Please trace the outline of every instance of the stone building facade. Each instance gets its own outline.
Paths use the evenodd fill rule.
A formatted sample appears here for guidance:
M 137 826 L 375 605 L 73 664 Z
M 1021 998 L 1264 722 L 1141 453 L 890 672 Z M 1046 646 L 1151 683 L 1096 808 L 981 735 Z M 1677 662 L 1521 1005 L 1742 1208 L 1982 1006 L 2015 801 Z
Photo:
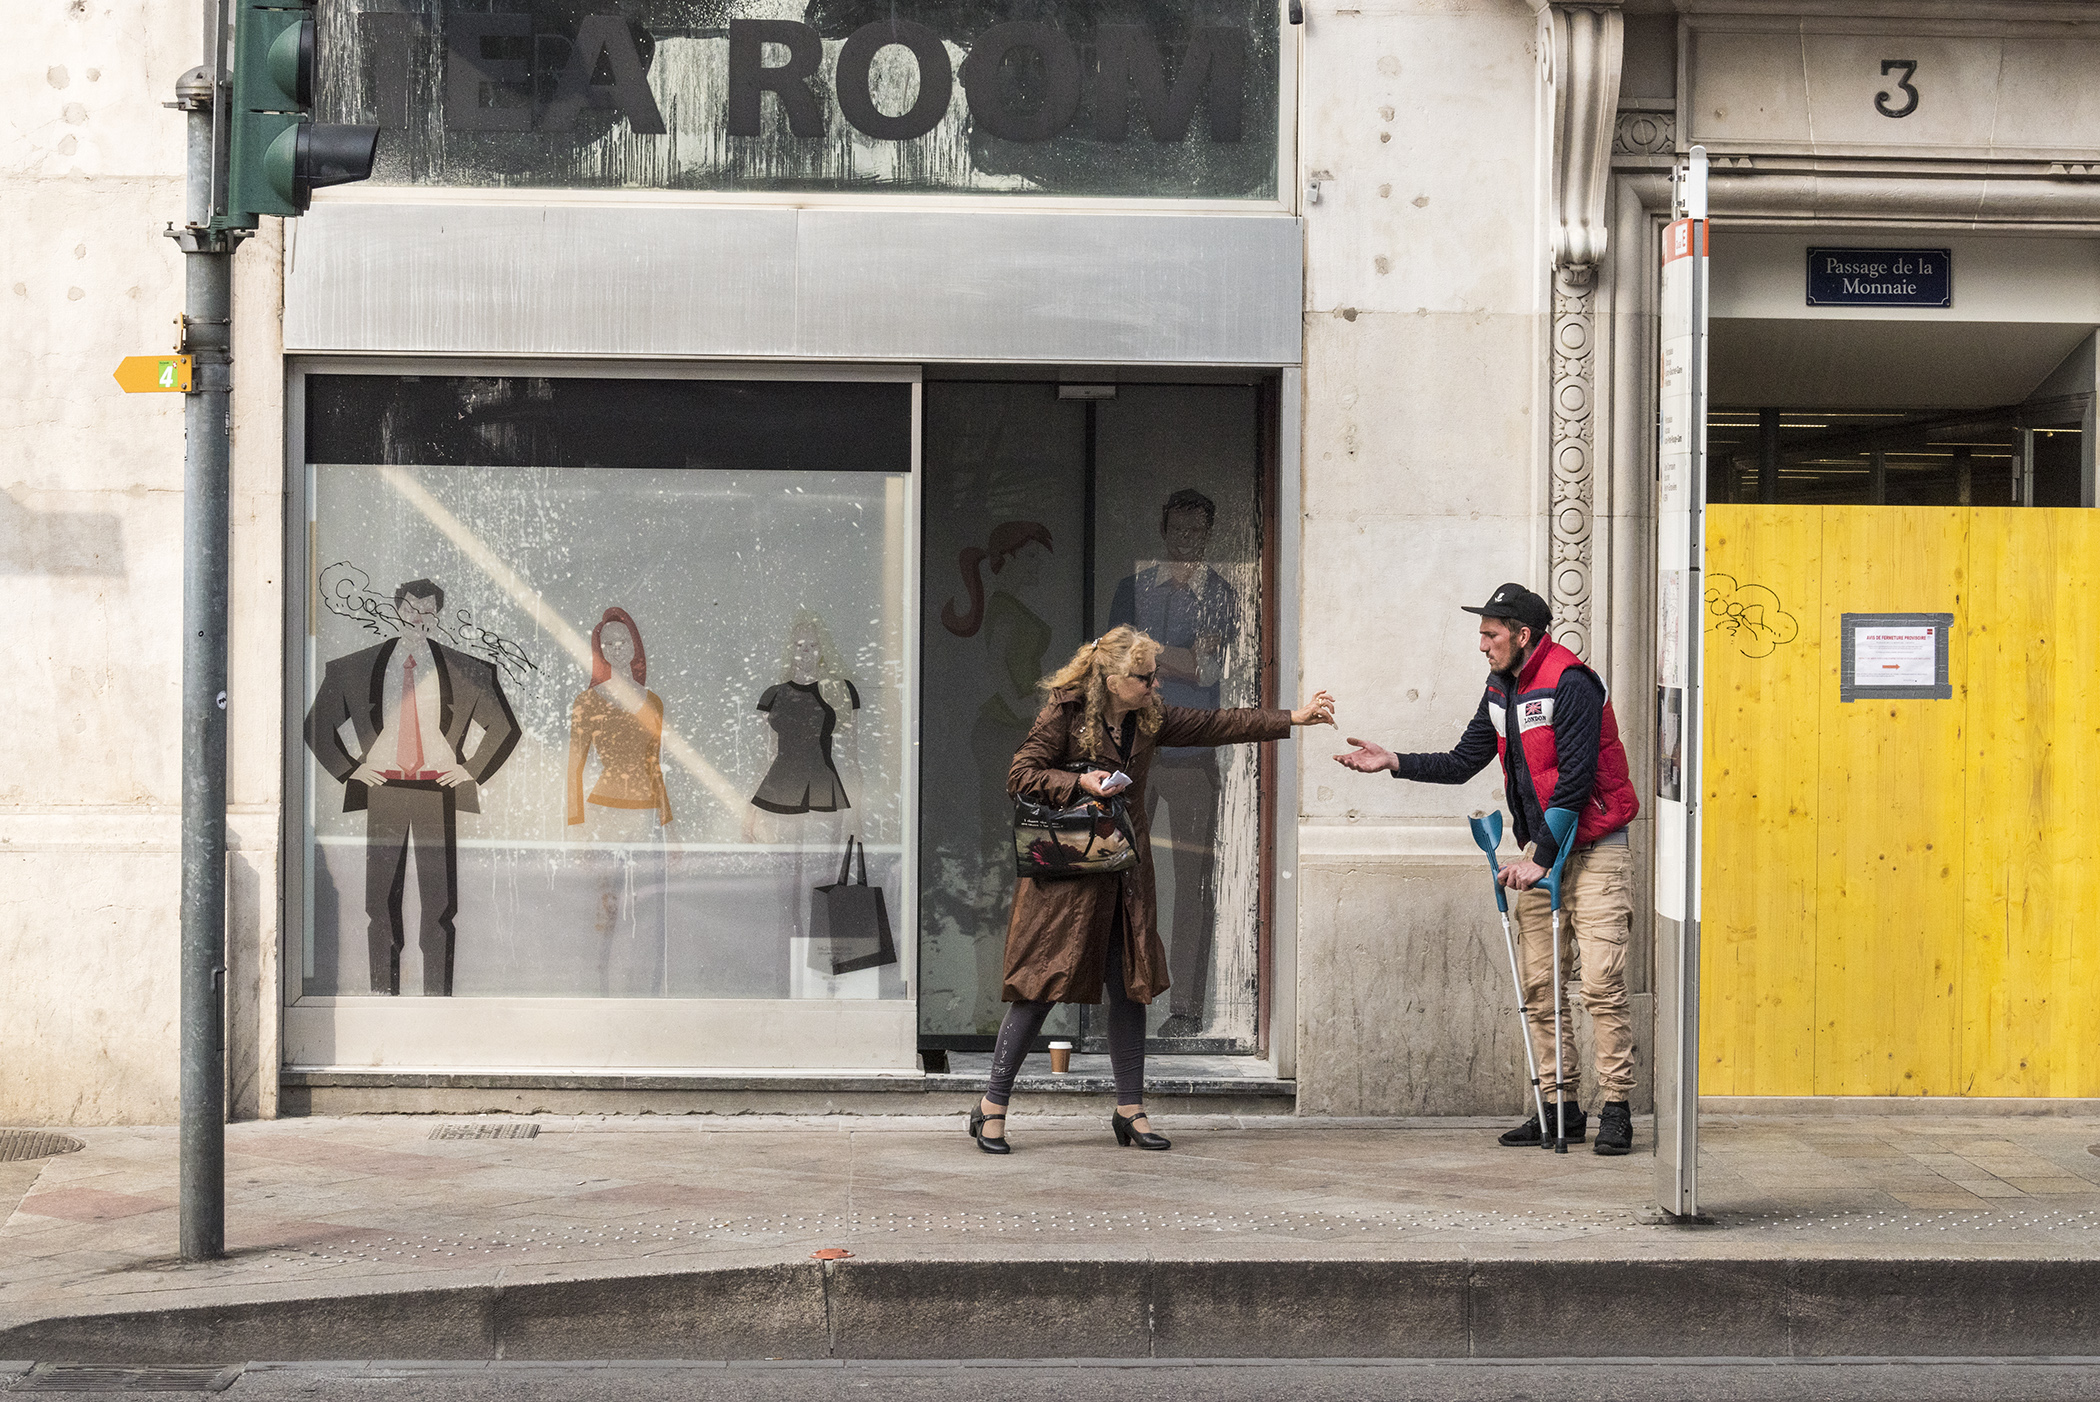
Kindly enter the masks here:
M 2072 76 L 2100 33 L 2082 6 L 2037 0 L 1328 3 L 1293 5 L 1190 6 L 1165 35 L 1106 25 L 944 27 L 826 10 L 701 32 L 627 5 L 627 24 L 561 29 L 553 7 L 323 6 L 324 115 L 382 125 L 381 174 L 263 230 L 237 257 L 227 1010 L 234 1114 L 365 1108 L 901 1107 L 935 1054 L 979 1049 L 999 923 L 985 761 L 965 775 L 962 738 L 993 755 L 1027 679 L 1143 597 L 1180 489 L 1210 502 L 1210 568 L 1234 602 L 1186 685 L 1211 705 L 1334 690 L 1345 734 L 1411 750 L 1448 747 L 1473 713 L 1482 676 L 1465 604 L 1516 578 L 1552 599 L 1558 636 L 1607 678 L 1638 776 L 1652 749 L 1656 283 L 1674 169 L 1695 141 L 1714 158 L 1716 404 L 1812 407 L 1833 366 L 1925 336 L 1942 389 L 1851 388 L 1847 404 L 1914 407 L 2021 348 L 2039 371 L 1993 395 L 2021 399 L 2100 326 L 2099 124 Z M 181 412 L 173 397 L 121 396 L 107 375 L 119 356 L 168 348 L 180 306 L 181 119 L 161 106 L 201 46 L 190 10 L 88 0 L 28 20 L 1 188 L 31 226 L 9 279 L 4 578 L 19 746 L 0 793 L 6 909 L 0 921 L 0 1122 L 166 1121 L 175 1114 Z M 1213 856 L 1174 868 L 1200 1001 L 1155 1016 L 1162 1054 L 1245 1055 L 1270 1103 L 1330 1115 L 1506 1113 L 1521 1099 L 1506 970 L 1464 814 L 1501 802 L 1495 773 L 1447 791 L 1346 774 L 1323 730 L 1204 770 L 1169 827 Z M 450 588 L 448 646 L 508 689 L 523 740 L 443 858 L 458 890 L 456 995 L 444 1004 L 364 986 L 376 819 L 353 818 L 301 729 L 330 663 L 397 634 L 397 586 L 425 574 Z M 559 811 L 612 605 L 651 641 L 662 783 L 682 830 L 613 835 L 613 804 Z M 1959 235 L 1978 290 L 1944 313 L 1824 313 L 1798 297 L 1799 251 L 1819 243 L 1943 244 Z M 748 806 L 791 743 L 768 695 L 799 684 L 831 712 L 847 808 Z M 817 948 L 813 898 L 857 834 L 887 899 L 890 957 Z M 786 574 L 745 571 L 716 618 L 740 539 L 786 552 Z M 1653 1018 L 1646 898 L 1633 930 L 1637 1026 Z M 1101 73 L 1131 82 L 1120 137 Z M 1633 830 L 1642 893 L 1651 835 Z

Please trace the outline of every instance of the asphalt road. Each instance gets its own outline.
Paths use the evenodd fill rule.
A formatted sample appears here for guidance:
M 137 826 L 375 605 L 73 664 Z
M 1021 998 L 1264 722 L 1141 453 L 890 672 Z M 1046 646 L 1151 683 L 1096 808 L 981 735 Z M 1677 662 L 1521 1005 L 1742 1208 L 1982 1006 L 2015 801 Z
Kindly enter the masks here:
M 1792 1364 L 1759 1360 L 1579 1361 L 1547 1365 L 1470 1361 L 1297 1362 L 960 1362 L 717 1364 L 251 1364 L 218 1393 L 159 1393 L 239 1402 L 692 1402 L 1084 1402 L 1141 1398 L 1149 1402 L 1360 1402 L 1530 1402 L 2030 1402 L 2100 1401 L 2100 1359 L 2077 1360 L 1866 1360 Z M 140 1397 L 135 1389 L 79 1391 L 84 1378 L 47 1376 L 43 1371 L 0 1378 L 10 1392 L 65 1391 L 72 1396 Z

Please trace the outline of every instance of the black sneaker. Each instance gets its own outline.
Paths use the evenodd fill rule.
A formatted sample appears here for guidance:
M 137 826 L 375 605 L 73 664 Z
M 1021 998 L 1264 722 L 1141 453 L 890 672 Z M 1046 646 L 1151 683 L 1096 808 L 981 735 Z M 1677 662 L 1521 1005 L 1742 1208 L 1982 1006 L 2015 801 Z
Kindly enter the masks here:
M 1627 1101 L 1608 1101 L 1601 1107 L 1598 1119 L 1599 1127 L 1594 1152 L 1599 1155 L 1620 1156 L 1630 1153 L 1632 1142 L 1630 1107 Z
M 1501 1135 L 1498 1142 L 1504 1146 L 1521 1147 L 1538 1147 L 1549 1141 L 1557 1142 L 1556 1130 L 1558 1106 L 1550 1102 L 1545 1107 L 1545 1131 L 1542 1135 L 1540 1119 L 1536 1114 L 1519 1126 Z M 1569 1102 L 1566 1107 L 1567 1115 L 1568 1143 L 1583 1143 L 1587 1134 L 1587 1117 L 1576 1102 Z

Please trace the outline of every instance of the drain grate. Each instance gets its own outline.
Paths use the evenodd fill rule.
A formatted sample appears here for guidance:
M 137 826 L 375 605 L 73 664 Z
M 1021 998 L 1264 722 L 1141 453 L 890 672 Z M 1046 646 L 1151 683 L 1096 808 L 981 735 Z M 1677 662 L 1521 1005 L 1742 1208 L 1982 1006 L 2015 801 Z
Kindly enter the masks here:
M 0 1162 L 26 1161 L 79 1151 L 85 1147 L 82 1142 L 65 1135 L 45 1131 L 25 1130 L 0 1130 Z
M 243 1371 L 238 1367 L 190 1366 L 132 1367 L 38 1364 L 31 1372 L 15 1380 L 9 1392 L 181 1392 L 204 1393 L 224 1391 Z
M 429 1137 L 434 1140 L 487 1140 L 528 1139 L 536 1137 L 539 1131 L 539 1125 L 528 1123 L 504 1123 L 500 1124 L 447 1124 L 436 1127 Z

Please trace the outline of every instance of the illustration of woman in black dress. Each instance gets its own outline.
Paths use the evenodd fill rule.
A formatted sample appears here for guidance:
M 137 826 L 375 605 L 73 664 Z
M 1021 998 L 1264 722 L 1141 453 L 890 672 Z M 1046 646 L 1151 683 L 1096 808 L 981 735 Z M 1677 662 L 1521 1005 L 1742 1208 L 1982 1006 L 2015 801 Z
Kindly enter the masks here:
M 777 814 L 834 813 L 852 806 L 834 758 L 834 742 L 841 711 L 857 711 L 863 703 L 852 681 L 844 676 L 822 621 L 806 608 L 797 612 L 782 658 L 780 682 L 768 688 L 759 699 L 755 710 L 765 715 L 776 734 L 776 757 L 751 801 L 755 807 Z
M 834 996 L 827 957 L 807 947 L 805 919 L 809 890 L 832 877 L 851 826 L 852 799 L 840 767 L 840 749 L 850 761 L 853 716 L 863 705 L 857 688 L 847 676 L 825 625 L 817 613 L 805 608 L 795 612 L 782 652 L 778 680 L 759 697 L 755 709 L 774 731 L 775 757 L 750 801 L 754 810 L 747 838 L 794 845 L 785 875 L 790 888 L 787 901 L 794 946 L 790 961 L 792 996 Z M 849 762 L 846 771 L 857 775 L 856 767 Z

